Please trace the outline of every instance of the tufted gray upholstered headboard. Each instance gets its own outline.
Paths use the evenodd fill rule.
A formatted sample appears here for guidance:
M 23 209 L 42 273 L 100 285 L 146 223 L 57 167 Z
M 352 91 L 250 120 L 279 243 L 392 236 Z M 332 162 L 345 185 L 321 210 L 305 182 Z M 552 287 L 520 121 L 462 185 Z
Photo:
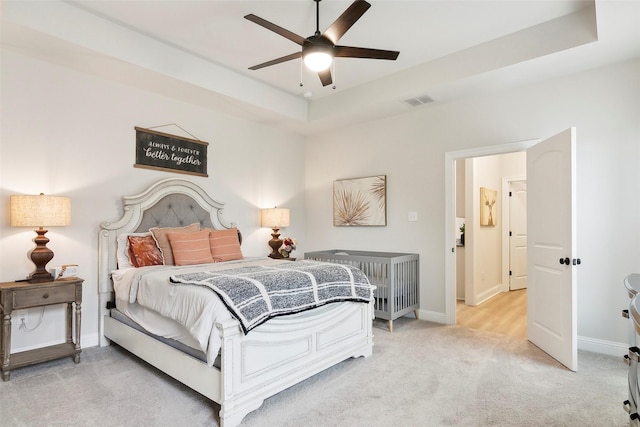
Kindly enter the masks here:
M 162 198 L 143 212 L 143 216 L 139 225 L 135 231 L 138 232 L 144 232 L 153 227 L 180 227 L 195 223 L 199 223 L 201 227 L 205 227 L 214 228 L 209 213 L 190 197 L 184 194 L 171 194 Z
M 182 179 L 171 178 L 160 181 L 138 195 L 123 197 L 123 216 L 115 222 L 103 222 L 100 226 L 99 241 L 98 283 L 100 318 L 100 336 L 102 337 L 103 316 L 108 313 L 107 302 L 112 300 L 113 287 L 110 275 L 117 267 L 116 259 L 117 241 L 117 236 L 121 234 L 146 231 L 153 227 L 171 227 L 182 226 L 198 222 L 202 226 L 220 230 L 225 229 L 236 228 L 235 223 L 226 221 L 223 215 L 224 203 L 218 202 L 213 199 L 199 186 L 193 182 Z M 243 236 L 238 232 L 240 243 Z

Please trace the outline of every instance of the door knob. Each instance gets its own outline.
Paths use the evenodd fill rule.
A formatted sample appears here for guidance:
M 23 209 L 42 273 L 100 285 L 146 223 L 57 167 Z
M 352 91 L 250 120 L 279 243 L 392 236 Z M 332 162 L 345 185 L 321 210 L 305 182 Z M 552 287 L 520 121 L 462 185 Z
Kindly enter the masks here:
M 559 262 L 561 263 L 559 264 L 564 264 L 569 265 L 570 263 L 570 259 L 567 257 L 563 258 L 560 258 Z

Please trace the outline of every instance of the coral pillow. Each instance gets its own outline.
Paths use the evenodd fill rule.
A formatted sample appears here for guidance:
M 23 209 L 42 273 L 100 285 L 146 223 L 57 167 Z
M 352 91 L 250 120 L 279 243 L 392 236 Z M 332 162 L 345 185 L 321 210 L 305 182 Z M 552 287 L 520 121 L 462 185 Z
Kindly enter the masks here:
M 216 262 L 221 261 L 239 260 L 243 258 L 238 237 L 238 230 L 234 228 L 230 229 L 224 230 L 211 230 L 209 236 L 211 255 Z
M 129 235 L 127 237 L 129 244 L 129 259 L 133 267 L 141 267 L 155 265 L 162 265 L 164 260 L 163 259 L 162 254 L 157 246 L 153 236 L 149 234 L 145 236 L 135 236 Z
M 172 249 L 167 234 L 177 232 L 181 233 L 190 232 L 195 232 L 200 230 L 200 226 L 198 222 L 184 227 L 180 227 L 152 228 L 149 230 L 152 234 L 163 256 L 165 265 L 175 265 L 172 253 Z
M 168 233 L 168 238 L 170 242 L 173 254 L 174 261 L 177 266 L 211 263 L 215 262 L 211 254 L 209 244 L 209 230 L 187 233 Z

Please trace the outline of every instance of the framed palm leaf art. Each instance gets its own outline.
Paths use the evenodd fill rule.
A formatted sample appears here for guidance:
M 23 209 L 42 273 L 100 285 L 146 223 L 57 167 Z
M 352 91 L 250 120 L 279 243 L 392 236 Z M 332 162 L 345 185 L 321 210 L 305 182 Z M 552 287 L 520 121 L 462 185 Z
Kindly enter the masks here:
M 333 220 L 334 226 L 386 226 L 386 175 L 378 175 L 369 177 L 338 180 L 334 181 L 333 190 Z
M 480 226 L 495 226 L 497 222 L 496 211 L 497 192 L 498 191 L 483 187 L 480 187 Z

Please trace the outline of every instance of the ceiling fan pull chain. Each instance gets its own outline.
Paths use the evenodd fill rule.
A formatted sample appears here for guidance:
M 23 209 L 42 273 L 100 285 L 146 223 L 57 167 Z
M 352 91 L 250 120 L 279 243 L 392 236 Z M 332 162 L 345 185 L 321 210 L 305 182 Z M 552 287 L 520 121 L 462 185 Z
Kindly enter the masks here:
M 300 81 L 299 86 L 302 87 L 304 86 L 303 79 L 303 60 L 301 56 L 300 61 Z
M 333 79 L 334 85 L 333 83 L 332 89 L 335 90 L 336 88 L 337 75 L 336 72 L 336 62 L 335 57 L 333 61 L 332 60 L 332 65 L 333 71 L 332 69 Z

